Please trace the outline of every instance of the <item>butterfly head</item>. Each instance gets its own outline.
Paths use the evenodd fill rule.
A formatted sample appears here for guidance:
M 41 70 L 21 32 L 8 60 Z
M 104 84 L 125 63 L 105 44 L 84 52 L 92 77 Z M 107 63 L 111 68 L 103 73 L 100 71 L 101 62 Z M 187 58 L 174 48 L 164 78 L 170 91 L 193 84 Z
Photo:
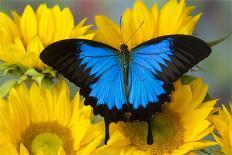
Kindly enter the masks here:
M 128 46 L 126 44 L 122 44 L 121 46 L 120 44 L 120 50 L 123 51 L 127 51 L 128 50 Z

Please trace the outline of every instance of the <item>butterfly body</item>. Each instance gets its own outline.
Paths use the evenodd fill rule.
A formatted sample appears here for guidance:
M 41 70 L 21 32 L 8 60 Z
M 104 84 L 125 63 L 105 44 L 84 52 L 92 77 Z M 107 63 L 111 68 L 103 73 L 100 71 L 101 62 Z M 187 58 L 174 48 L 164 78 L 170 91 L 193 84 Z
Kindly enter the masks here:
M 119 54 L 120 56 L 121 62 L 123 65 L 124 81 L 126 95 L 126 99 L 128 99 L 129 92 L 128 91 L 128 70 L 130 59 L 130 53 L 127 45 L 126 44 L 122 44 L 120 47 L 120 51 L 121 50 Z M 128 105 L 128 100 L 126 101 L 127 103 Z M 128 117 L 124 117 L 127 118 L 128 120 Z
M 173 83 L 196 64 L 200 62 L 210 54 L 211 49 L 205 42 L 198 38 L 186 35 L 169 35 L 152 39 L 141 44 L 129 50 L 127 45 L 122 44 L 119 50 L 103 43 L 89 40 L 75 39 L 70 39 L 57 42 L 45 48 L 40 57 L 43 62 L 61 73 L 80 88 L 80 94 L 85 97 L 85 105 L 92 105 L 94 114 L 99 114 L 104 117 L 105 123 L 105 143 L 107 143 L 109 136 L 109 126 L 111 122 L 124 121 L 124 122 L 137 120 L 142 121 L 146 121 L 148 124 L 147 144 L 153 144 L 151 120 L 155 113 L 162 111 L 162 103 L 170 101 L 170 93 L 174 90 Z

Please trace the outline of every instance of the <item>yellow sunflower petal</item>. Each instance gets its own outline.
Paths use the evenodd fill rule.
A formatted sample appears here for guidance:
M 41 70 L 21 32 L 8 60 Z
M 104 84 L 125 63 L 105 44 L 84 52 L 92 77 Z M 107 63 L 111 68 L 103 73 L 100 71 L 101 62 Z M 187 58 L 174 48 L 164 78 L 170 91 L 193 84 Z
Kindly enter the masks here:
M 15 37 L 19 37 L 20 35 L 19 31 L 16 25 L 10 17 L 1 12 L 0 13 L 0 24 L 6 25 L 5 26 L 5 31 L 6 29 L 5 33 L 6 31 L 5 35 L 7 35 L 3 37 L 2 35 L 1 40 L 2 41 L 12 42 L 13 41 Z M 3 27 L 1 27 L 0 30 L 1 33 L 3 31 Z
M 55 23 L 56 27 L 55 28 L 55 32 L 53 40 L 54 42 L 62 39 L 67 39 L 72 30 L 74 26 L 74 21 L 71 11 L 70 12 L 69 8 L 65 8 L 61 11 L 57 5 L 52 11 L 53 11 L 53 14 L 55 18 Z
M 120 30 L 118 26 L 109 19 L 107 17 L 103 16 L 97 16 L 96 15 L 95 20 L 97 27 L 102 27 L 96 33 L 96 40 L 102 41 L 103 42 L 114 47 L 119 48 L 119 47 L 122 43 L 120 37 Z
M 52 43 L 54 34 L 55 32 L 55 25 L 53 15 L 51 10 L 47 8 L 48 7 L 44 4 L 40 6 L 37 11 L 38 23 L 38 34 L 40 38 L 43 42 L 45 46 L 51 43 Z
M 28 151 L 23 144 L 20 144 L 20 155 L 29 155 L 29 152 Z
M 25 42 L 26 45 L 37 33 L 37 23 L 38 25 L 35 13 L 33 9 L 30 5 L 27 5 L 23 13 L 22 17 L 20 21 L 20 29 Z
M 227 154 L 232 151 L 232 111 L 230 111 L 223 105 L 222 104 L 222 109 L 219 110 L 219 114 L 217 115 L 212 115 L 211 119 L 213 122 L 219 135 L 215 135 L 213 132 L 213 135 L 217 143 L 222 147 L 222 151 L 226 154 Z

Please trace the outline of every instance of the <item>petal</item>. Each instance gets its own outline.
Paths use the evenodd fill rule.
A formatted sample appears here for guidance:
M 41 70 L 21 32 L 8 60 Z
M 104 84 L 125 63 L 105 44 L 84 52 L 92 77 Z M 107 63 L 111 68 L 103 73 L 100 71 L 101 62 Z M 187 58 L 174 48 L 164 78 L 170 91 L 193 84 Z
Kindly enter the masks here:
M 79 151 L 78 152 L 77 154 L 89 155 L 91 153 L 98 147 L 96 146 L 99 146 L 102 141 L 102 137 L 95 137 L 95 139 L 86 145 L 84 148 Z
M 86 36 L 84 34 L 88 31 L 91 26 L 92 28 L 92 25 L 88 25 L 84 26 L 85 22 L 86 22 L 87 18 L 84 18 L 84 19 L 80 21 L 78 25 L 73 29 L 70 37 L 73 38 L 80 38 L 85 39 L 82 37 Z M 90 39 L 92 39 L 91 37 Z
M 20 25 L 20 22 L 21 18 L 16 11 L 12 11 L 11 13 L 14 19 L 14 21 L 16 25 Z
M 38 19 L 39 24 L 37 25 L 39 25 L 38 32 L 40 38 L 43 42 L 45 46 L 46 46 L 51 43 L 52 43 L 55 30 L 55 23 L 52 13 L 52 11 L 46 7 L 45 3 L 44 5 L 41 5 L 37 11 L 37 15 L 39 20 Z
M 63 147 L 59 147 L 61 148 L 59 149 L 57 155 L 66 155 L 65 151 L 64 151 Z
M 211 141 L 203 140 L 205 141 L 195 142 L 191 142 L 184 144 L 177 149 L 172 152 L 173 155 L 180 155 L 185 154 L 193 150 L 198 150 L 211 146 L 216 145 L 216 143 Z
M 20 27 L 21 33 L 23 37 L 26 44 L 37 34 L 37 21 L 36 16 L 34 11 L 30 5 L 27 5 L 23 13 L 22 17 L 20 21 Z
M 120 31 L 119 26 L 118 26 L 111 20 L 104 16 L 95 16 L 95 19 L 96 25 L 98 28 L 97 32 L 96 30 L 96 35 L 95 40 L 97 40 L 105 43 L 113 47 L 118 48 L 119 48 L 122 42 L 120 38 Z
M 20 155 L 29 155 L 29 153 L 25 146 L 22 144 L 20 144 Z
M 10 17 L 5 14 L 1 12 L 0 13 L 0 24 L 2 28 L 3 24 L 5 28 L 9 36 L 9 37 L 4 38 L 4 40 L 7 40 L 9 42 L 13 42 L 13 41 L 15 37 L 19 37 L 20 35 L 19 31 L 16 25 Z
M 184 114 L 186 110 L 188 106 L 189 108 L 190 103 L 192 100 L 192 94 L 191 89 L 189 85 L 184 85 L 175 90 L 171 96 L 171 101 L 173 101 L 169 104 L 169 108 L 173 111 L 177 113 Z
M 27 48 L 27 53 L 37 53 L 38 54 L 38 58 L 40 53 L 44 48 L 43 45 L 39 37 L 37 36 L 33 37 L 28 43 Z
M 48 115 L 47 117 L 48 112 L 46 106 L 46 99 L 42 96 L 44 96 L 40 90 L 40 88 L 36 85 L 38 84 L 33 83 L 30 89 L 30 94 L 31 104 L 30 108 L 31 114 L 31 118 L 33 122 L 37 123 L 43 121 L 48 121 Z
M 65 39 L 69 38 L 70 35 L 74 26 L 74 19 L 72 14 L 70 10 L 71 9 L 65 8 L 61 11 L 60 10 L 56 5 L 52 11 L 55 21 L 56 28 L 55 26 L 55 28 L 53 42 L 63 39 Z
M 142 1 L 136 1 L 134 4 L 133 10 L 133 14 L 134 22 L 131 28 L 131 30 L 133 26 L 134 30 L 133 34 L 134 33 L 136 29 L 140 26 L 143 21 L 144 23 L 141 28 L 137 31 L 135 35 L 132 39 L 136 38 L 138 39 L 136 43 L 137 46 L 138 44 L 148 40 L 151 39 L 154 34 L 154 30 L 156 30 L 156 26 L 158 25 L 155 25 L 154 20 L 150 20 L 153 19 L 153 16 L 150 10 L 148 10 L 148 9 Z M 145 34 L 147 35 L 144 35 Z

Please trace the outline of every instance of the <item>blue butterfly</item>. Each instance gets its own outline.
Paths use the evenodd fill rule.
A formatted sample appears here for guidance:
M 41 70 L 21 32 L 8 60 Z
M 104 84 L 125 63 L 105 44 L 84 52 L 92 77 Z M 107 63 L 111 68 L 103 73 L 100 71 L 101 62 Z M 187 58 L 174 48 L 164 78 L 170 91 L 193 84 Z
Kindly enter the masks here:
M 119 50 L 100 42 L 90 40 L 78 39 L 70 39 L 59 41 L 50 45 L 43 50 L 40 56 L 41 60 L 46 64 L 50 66 L 79 87 L 80 87 L 80 94 L 85 97 L 85 105 L 92 105 L 95 114 L 99 114 L 104 117 L 105 123 L 105 143 L 107 143 L 109 136 L 109 126 L 111 122 L 124 121 L 135 121 L 133 120 L 146 121 L 148 124 L 148 129 L 147 144 L 153 144 L 151 120 L 154 114 L 162 110 L 162 103 L 170 101 L 170 93 L 174 90 L 173 83 L 191 68 L 205 58 L 211 53 L 211 48 L 202 40 L 193 36 L 185 35 L 166 35 L 145 42 L 130 50 L 126 44 L 122 44 Z

